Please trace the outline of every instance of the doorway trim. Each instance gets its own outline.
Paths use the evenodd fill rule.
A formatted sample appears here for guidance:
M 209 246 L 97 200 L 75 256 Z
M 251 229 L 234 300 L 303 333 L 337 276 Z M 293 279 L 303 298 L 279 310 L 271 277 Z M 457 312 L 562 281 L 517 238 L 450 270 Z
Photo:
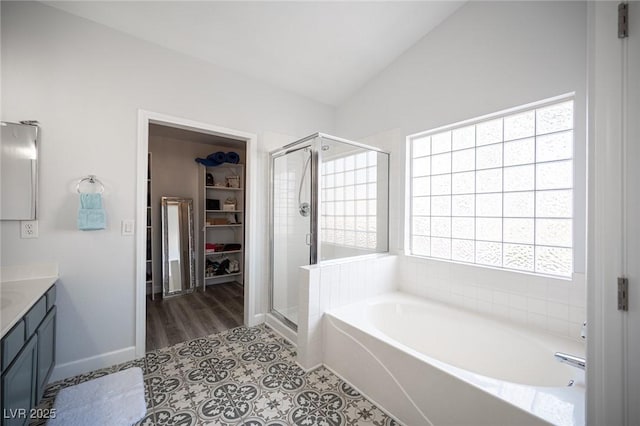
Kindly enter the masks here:
M 139 109 L 138 115 L 137 157 L 136 174 L 136 221 L 138 225 L 135 232 L 136 244 L 135 329 L 135 354 L 137 358 L 145 356 L 146 323 L 146 227 L 141 226 L 146 220 L 147 208 L 146 204 L 149 124 L 156 124 L 205 133 L 246 142 L 246 171 L 245 242 L 244 301 L 244 325 L 253 326 L 260 322 L 261 315 L 257 310 L 257 272 L 256 267 L 259 254 L 257 250 L 256 233 L 253 228 L 257 225 L 256 209 L 258 192 L 256 186 L 258 174 L 257 135 L 251 133 L 155 112 Z

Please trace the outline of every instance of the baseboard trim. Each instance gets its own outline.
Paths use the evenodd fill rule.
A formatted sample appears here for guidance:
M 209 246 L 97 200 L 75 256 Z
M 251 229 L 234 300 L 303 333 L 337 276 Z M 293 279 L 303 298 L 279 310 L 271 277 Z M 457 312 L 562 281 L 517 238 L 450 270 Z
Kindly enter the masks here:
M 49 384 L 66 378 L 104 368 L 135 359 L 135 345 L 122 349 L 89 357 L 74 361 L 56 365 L 49 380 Z

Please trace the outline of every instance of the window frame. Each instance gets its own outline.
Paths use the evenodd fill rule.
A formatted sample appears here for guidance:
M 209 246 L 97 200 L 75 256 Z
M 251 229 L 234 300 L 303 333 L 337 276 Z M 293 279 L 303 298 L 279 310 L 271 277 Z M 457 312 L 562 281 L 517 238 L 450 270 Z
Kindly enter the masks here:
M 405 196 L 404 239 L 405 255 L 417 258 L 454 263 L 563 280 L 571 280 L 576 271 L 576 256 L 577 248 L 575 231 L 577 222 L 581 220 L 576 211 L 576 191 L 580 191 L 576 179 L 577 141 L 577 113 L 576 93 L 572 92 L 558 96 L 506 109 L 455 123 L 408 135 L 406 139 L 405 183 L 407 190 Z M 451 251 L 450 258 L 434 257 L 429 249 L 429 255 L 416 254 L 413 247 L 414 227 L 414 217 L 434 217 L 430 208 L 428 216 L 414 216 L 414 198 L 422 195 L 414 196 L 414 179 L 421 177 L 452 176 L 448 195 L 452 200 L 448 217 L 451 230 L 448 238 L 453 247 L 453 240 L 459 240 L 453 236 L 453 219 L 461 217 L 473 219 L 474 225 L 474 239 L 463 238 L 463 240 L 473 241 L 474 247 L 473 261 L 455 260 Z M 514 165 L 504 165 L 504 145 L 513 141 L 520 141 L 530 137 L 516 138 L 505 141 L 503 120 L 502 129 L 503 133 L 500 141 L 478 145 L 476 125 L 496 119 L 501 119 L 521 113 L 526 113 L 568 101 L 572 101 L 572 123 L 570 128 L 538 135 L 534 132 L 533 161 Z M 474 125 L 473 146 L 454 149 L 452 141 L 449 150 L 441 153 L 451 155 L 451 166 L 448 173 L 433 173 L 431 161 L 428 173 L 414 177 L 413 141 L 445 132 L 463 128 Z M 537 244 L 536 224 L 539 219 L 547 219 L 547 216 L 536 216 L 537 208 L 536 201 L 538 193 L 546 191 L 560 191 L 571 190 L 571 217 L 561 219 L 569 219 L 571 240 L 569 245 Z M 486 241 L 477 238 L 477 219 L 482 219 L 486 216 L 478 216 L 476 200 L 478 195 L 498 194 L 502 197 L 500 218 L 501 224 L 501 237 L 499 241 L 488 241 L 501 245 L 501 254 L 500 265 L 477 263 L 476 243 Z M 537 170 L 533 176 L 533 189 L 518 191 L 504 191 L 504 170 L 511 167 L 530 166 L 535 170 L 539 164 L 551 164 L 570 160 L 570 185 L 562 188 L 538 189 L 536 179 Z M 533 192 L 533 215 L 521 218 L 533 220 L 533 238 L 531 243 L 516 243 L 505 241 L 504 228 L 504 221 L 512 216 L 505 216 L 504 194 Z M 474 172 L 474 191 L 468 194 L 474 197 L 474 216 L 453 216 L 453 196 L 462 194 L 453 193 L 453 175 L 462 172 Z M 536 271 L 536 247 L 546 247 L 564 249 L 570 249 L 571 265 L 567 275 Z M 537 154 L 538 137 L 571 131 L 571 158 L 538 161 Z M 526 245 L 533 247 L 533 270 L 528 270 L 511 268 L 504 265 L 504 244 Z M 480 171 L 501 169 L 502 186 L 500 191 L 478 192 L 476 172 Z M 477 149 L 489 146 L 500 145 L 502 153 L 501 166 L 477 168 Z M 453 153 L 466 150 L 473 149 L 474 162 L 473 169 L 460 171 L 453 168 Z M 416 158 L 431 158 L 435 155 L 431 146 L 428 154 Z M 430 229 L 428 238 L 433 238 L 432 229 Z M 428 197 L 434 196 L 430 189 Z

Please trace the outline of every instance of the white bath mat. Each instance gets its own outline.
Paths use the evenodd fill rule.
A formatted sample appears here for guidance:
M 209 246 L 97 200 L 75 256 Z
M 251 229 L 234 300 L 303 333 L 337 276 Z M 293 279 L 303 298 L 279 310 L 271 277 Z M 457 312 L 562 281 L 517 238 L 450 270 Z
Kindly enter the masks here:
M 55 401 L 56 417 L 49 420 L 48 426 L 85 426 L 89 425 L 114 426 L 130 426 L 142 418 L 146 412 L 146 408 L 142 370 L 136 367 L 111 374 L 63 389 L 59 393 Z

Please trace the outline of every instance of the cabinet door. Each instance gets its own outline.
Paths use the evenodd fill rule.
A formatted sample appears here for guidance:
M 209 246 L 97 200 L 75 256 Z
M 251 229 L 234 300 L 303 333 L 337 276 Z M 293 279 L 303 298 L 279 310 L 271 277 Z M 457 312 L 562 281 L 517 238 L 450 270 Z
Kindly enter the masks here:
M 35 404 L 37 334 L 30 338 L 14 361 L 2 375 L 2 426 L 22 426 L 28 423 L 28 419 L 29 411 Z
M 37 378 L 36 405 L 42 397 L 44 389 L 54 366 L 55 360 L 55 340 L 56 318 L 56 307 L 54 306 L 48 313 L 43 321 L 37 329 L 37 337 L 38 341 L 37 348 Z

